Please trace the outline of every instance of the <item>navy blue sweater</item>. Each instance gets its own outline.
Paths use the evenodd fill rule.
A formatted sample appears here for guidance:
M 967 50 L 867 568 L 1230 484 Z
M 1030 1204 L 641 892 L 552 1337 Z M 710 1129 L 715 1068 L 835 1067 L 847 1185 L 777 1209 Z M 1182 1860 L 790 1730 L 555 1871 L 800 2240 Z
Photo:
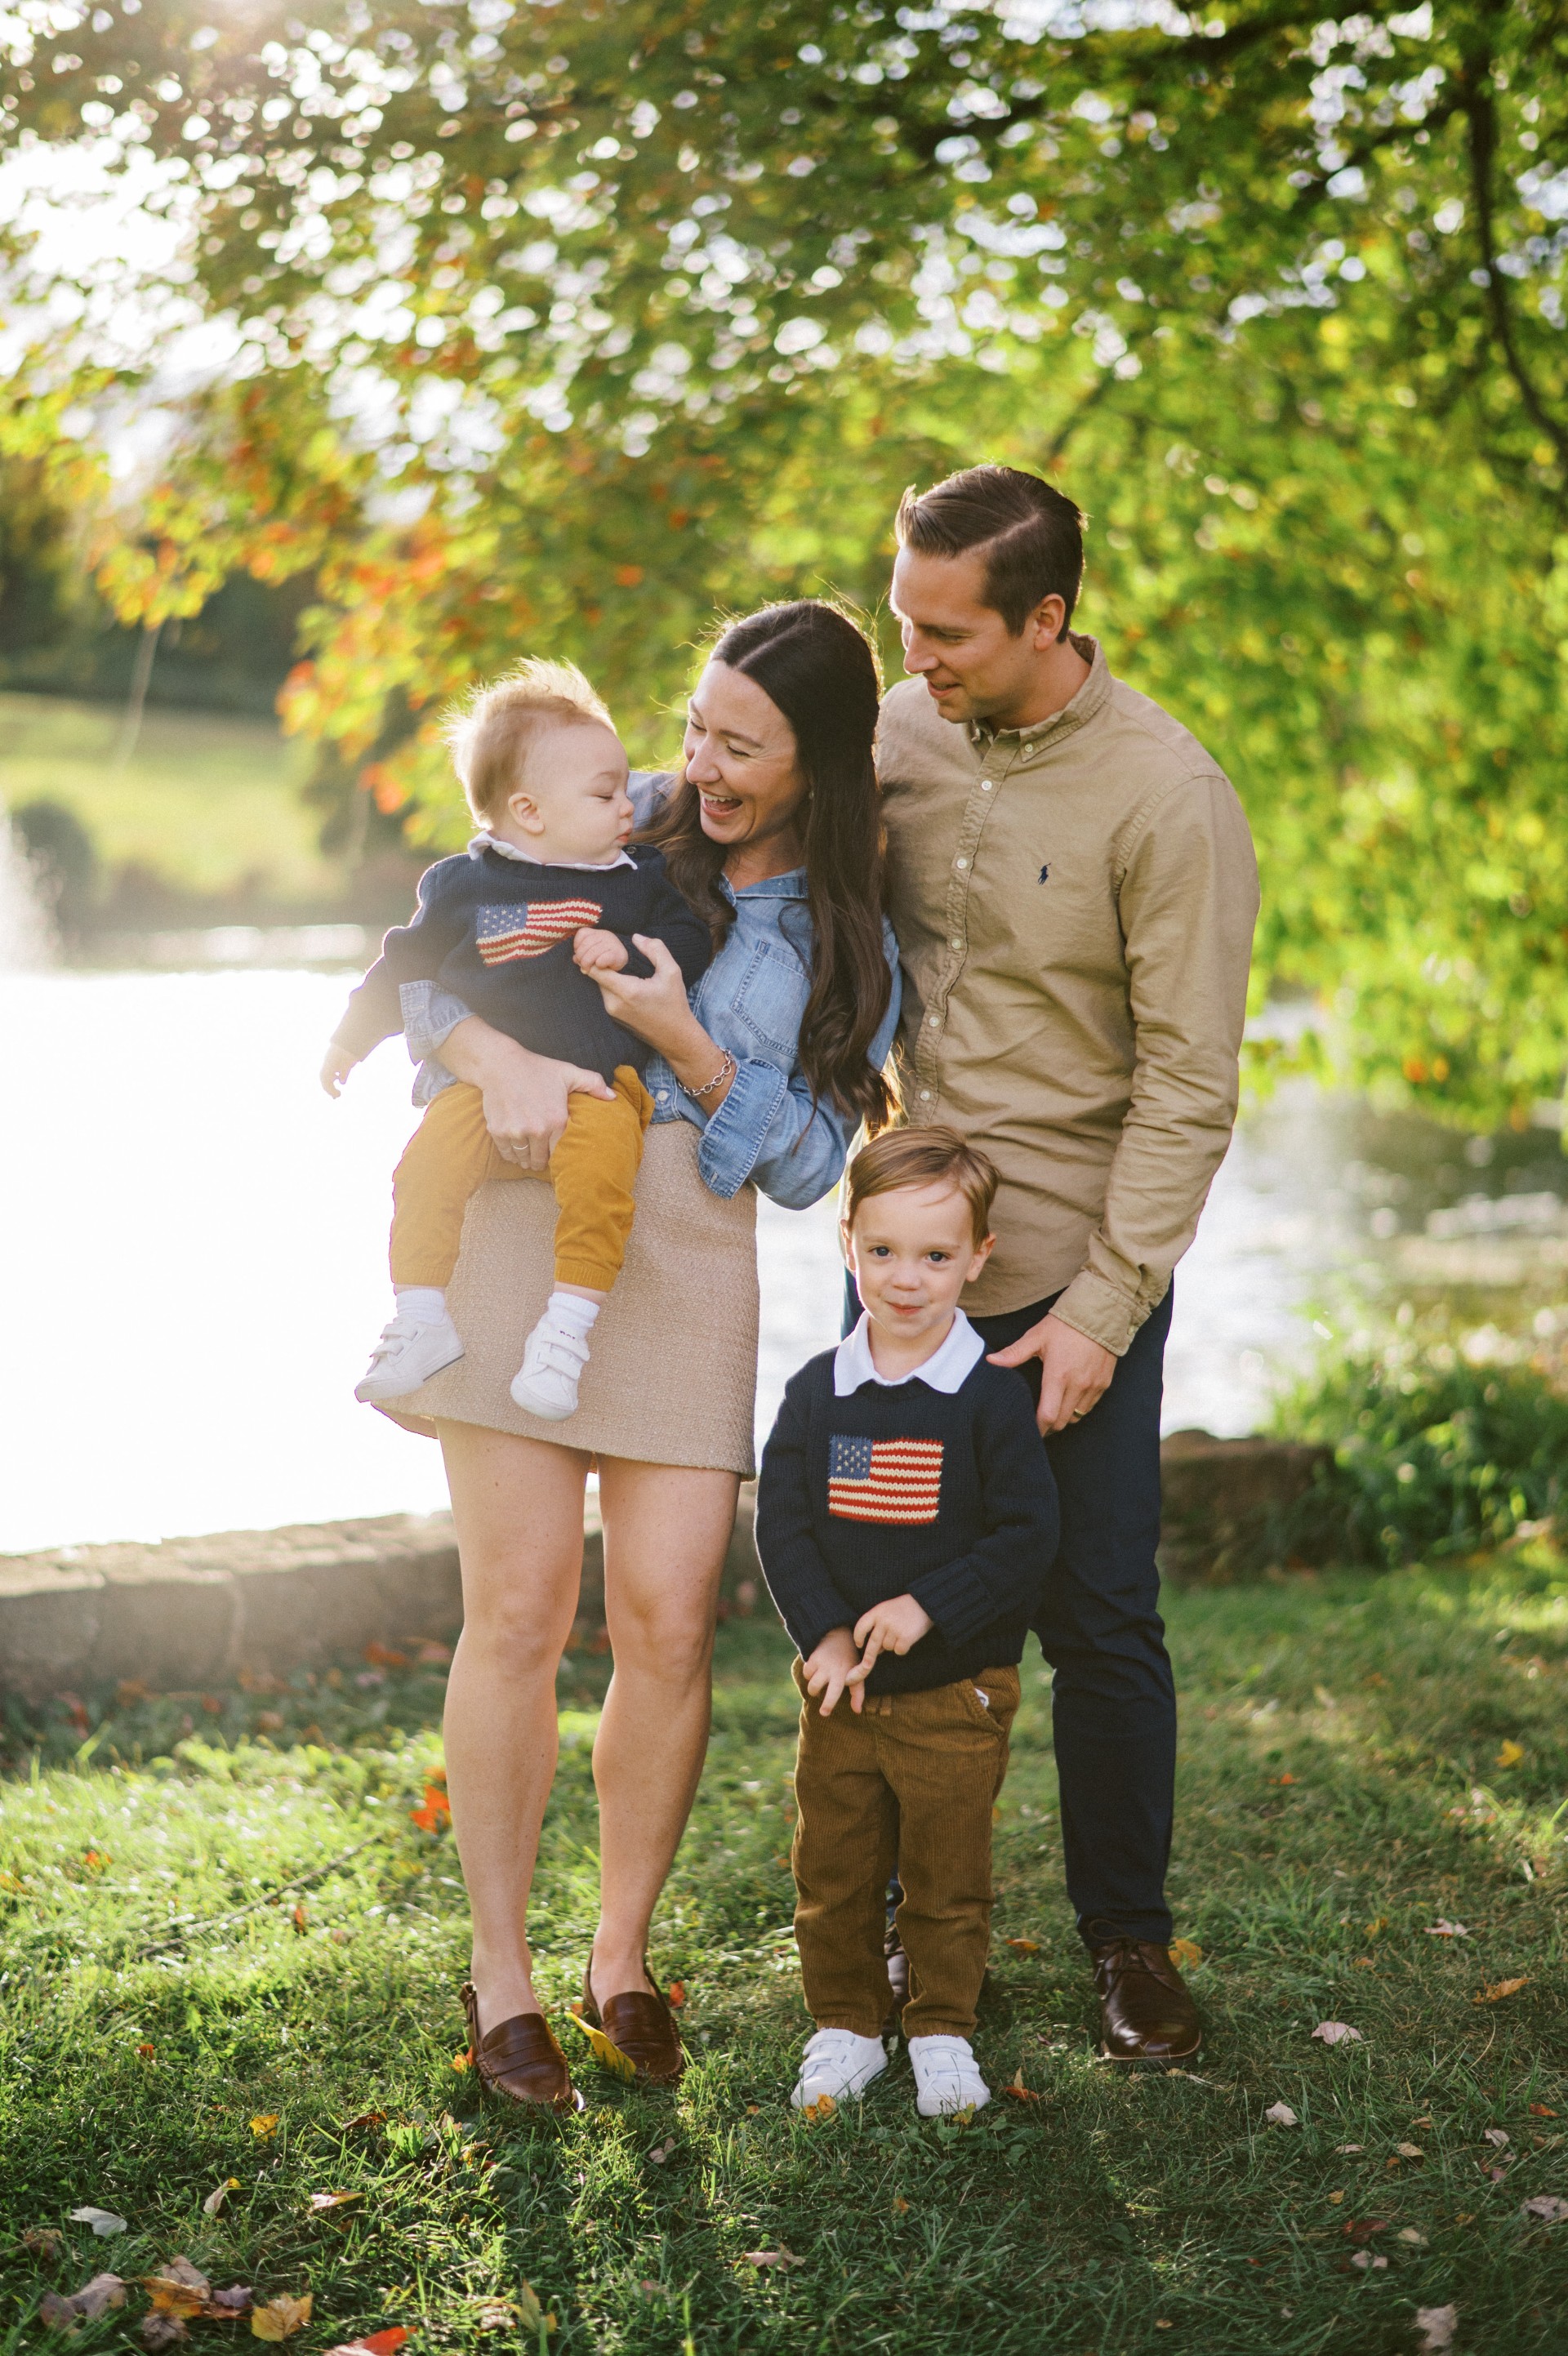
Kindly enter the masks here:
M 632 934 L 657 937 L 671 950 L 689 989 L 712 959 L 712 934 L 670 880 L 661 853 L 648 845 L 632 847 L 634 865 L 598 869 L 553 868 L 511 861 L 489 848 L 437 862 L 420 880 L 416 912 L 409 924 L 387 932 L 379 958 L 351 997 L 333 1043 L 360 1058 L 403 1027 L 398 991 L 404 981 L 437 981 L 495 1028 L 540 1055 L 596 1070 L 608 1082 L 618 1065 L 644 1071 L 653 1051 L 607 1014 L 598 986 L 573 963 L 572 937 L 585 926 L 619 936 L 629 953 L 627 972 L 645 978 L 652 968 L 632 943 Z
M 1026 1387 L 1016 1374 L 978 1361 L 955 1394 L 943 1394 L 915 1378 L 895 1387 L 866 1382 L 849 1398 L 834 1396 L 832 1352 L 812 1358 L 789 1382 L 762 1461 L 756 1518 L 757 1543 L 770 1592 L 803 1658 L 833 1627 L 853 1626 L 871 1605 L 911 1592 L 936 1624 L 906 1655 L 881 1653 L 866 1684 L 870 1693 L 927 1690 L 1018 1661 L 1059 1538 L 1056 1485 Z

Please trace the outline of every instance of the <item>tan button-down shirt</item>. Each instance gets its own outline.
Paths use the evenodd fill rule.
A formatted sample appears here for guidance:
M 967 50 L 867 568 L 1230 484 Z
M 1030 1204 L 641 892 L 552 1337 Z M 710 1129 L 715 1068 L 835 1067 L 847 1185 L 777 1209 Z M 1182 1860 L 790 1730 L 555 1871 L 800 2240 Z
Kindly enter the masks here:
M 1233 1126 L 1258 879 L 1248 826 L 1232 787 L 1201 744 L 1155 704 L 1113 678 L 1095 640 L 1073 637 L 1091 673 L 1065 709 L 1030 728 L 997 732 L 943 721 L 922 681 L 897 685 L 884 703 L 877 748 L 888 836 L 891 915 L 906 976 L 897 1060 L 908 1120 L 945 1119 L 985 1149 L 1001 1172 L 993 1258 L 963 1301 L 972 1314 L 1000 1314 L 1058 1293 L 1063 1319 L 1120 1355 L 1168 1287 L 1173 1268 L 1187 1247 Z

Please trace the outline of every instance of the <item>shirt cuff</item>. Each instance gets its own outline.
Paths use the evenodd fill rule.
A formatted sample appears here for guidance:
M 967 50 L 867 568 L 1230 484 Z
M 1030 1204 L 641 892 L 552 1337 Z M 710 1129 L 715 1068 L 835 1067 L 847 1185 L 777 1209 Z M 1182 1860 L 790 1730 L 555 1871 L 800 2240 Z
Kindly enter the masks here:
M 950 1645 L 961 1645 L 1002 1616 L 994 1591 L 980 1578 L 968 1560 L 963 1558 L 921 1577 L 908 1590 L 931 1618 L 942 1638 Z
M 780 1104 L 789 1092 L 785 1076 L 762 1060 L 741 1060 L 725 1098 L 705 1123 L 699 1150 L 699 1170 L 709 1190 L 725 1200 L 733 1197 L 751 1175 Z
M 1092 1269 L 1083 1269 L 1057 1299 L 1050 1313 L 1117 1356 L 1123 1355 L 1144 1323 L 1164 1295 L 1164 1290 L 1147 1301 L 1127 1295 Z
M 418 1065 L 434 1057 L 447 1036 L 471 1012 L 465 1003 L 452 993 L 426 980 L 421 980 L 400 984 L 399 1000 L 404 1034 L 411 1060 Z

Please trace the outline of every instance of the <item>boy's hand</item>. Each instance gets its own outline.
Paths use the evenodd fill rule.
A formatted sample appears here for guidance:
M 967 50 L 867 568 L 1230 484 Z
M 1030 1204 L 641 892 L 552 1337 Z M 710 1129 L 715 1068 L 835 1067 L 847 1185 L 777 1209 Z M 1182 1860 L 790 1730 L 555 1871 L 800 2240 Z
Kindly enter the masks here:
M 320 1083 L 328 1094 L 335 1099 L 339 1096 L 342 1086 L 360 1058 L 334 1044 L 328 1048 L 320 1071 Z
M 902 1656 L 936 1624 L 912 1595 L 908 1593 L 874 1606 L 862 1615 L 854 1631 L 854 1643 L 863 1649 L 861 1657 L 845 1680 L 854 1687 L 854 1706 L 859 1707 L 859 1692 L 883 1649 Z
M 586 974 L 620 971 L 628 964 L 628 954 L 625 945 L 613 934 L 606 930 L 585 927 L 577 932 L 574 937 L 574 958 L 580 970 Z
M 820 1714 L 830 1715 L 847 1687 L 850 1692 L 852 1709 L 858 1714 L 863 1709 L 864 1697 L 859 1683 L 850 1683 L 858 1669 L 858 1646 L 846 1626 L 830 1631 L 803 1663 L 809 1695 L 824 1694 Z

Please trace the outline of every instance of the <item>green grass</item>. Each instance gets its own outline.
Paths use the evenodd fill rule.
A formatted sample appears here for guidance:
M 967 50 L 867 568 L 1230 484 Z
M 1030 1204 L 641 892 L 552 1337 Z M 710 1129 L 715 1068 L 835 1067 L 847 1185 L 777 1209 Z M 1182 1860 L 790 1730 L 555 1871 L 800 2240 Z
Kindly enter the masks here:
M 918 2122 L 901 2060 L 862 2105 L 812 2126 L 786 2106 L 800 2011 L 786 1865 L 793 1710 L 784 1640 L 758 1623 L 722 1631 L 714 1740 L 697 1811 L 654 1934 L 657 1964 L 684 1981 L 692 2068 L 679 2094 L 631 2094 L 585 2067 L 586 2113 L 570 2123 L 522 2120 L 456 2071 L 466 1916 L 450 1838 L 411 1823 L 438 1748 L 439 1671 L 144 1701 L 14 1726 L 0 1837 L 5 1910 L 0 1961 L 0 2335 L 38 2347 L 37 2300 L 107 2264 L 130 2277 L 180 2252 L 219 2280 L 315 2296 L 306 2350 L 403 2322 L 422 2351 L 491 2344 L 571 2356 L 877 2350 L 899 2356 L 1115 2356 L 1186 2348 L 1214 2356 L 1415 2349 L 1415 2308 L 1457 2303 L 1463 2356 L 1563 2350 L 1568 2227 L 1530 2222 L 1525 2199 L 1568 2192 L 1563 1965 L 1568 1568 L 1539 1548 L 1468 1569 L 1337 1575 L 1174 1597 L 1170 1615 L 1184 1697 L 1184 1762 L 1174 1888 L 1209 2038 L 1196 2074 L 1122 2075 L 1092 2060 L 1093 2003 L 1062 1893 L 1044 1673 L 1032 1661 L 997 1837 L 997 1947 L 977 2044 L 994 2086 L 1021 2071 L 1039 2102 L 997 2101 L 970 2126 Z M 589 1743 L 606 1664 L 584 1655 L 563 1673 L 565 1750 L 546 1835 L 536 1924 L 545 1985 L 560 2015 L 578 1980 L 595 1903 Z M 103 2243 L 77 2227 L 57 2278 L 19 2241 L 84 2202 L 120 2212 L 130 2233 Z M 82 2329 L 77 2350 L 135 2345 L 136 2294 L 124 2314 Z M 171 1917 L 216 1918 L 250 1912 L 151 1953 Z M 527 2283 L 558 2322 L 544 2335 L 490 2302 L 526 2308 Z M 1363 2039 L 1328 2051 L 1310 2033 L 1325 2019 L 1351 2022 Z M 348 2210 L 312 2215 L 311 2193 L 361 2193 Z M 201 2202 L 228 2176 L 241 2184 L 219 2217 Z M 757 2268 L 745 2254 L 783 2248 L 801 2263 Z M 1477 2006 L 1484 1987 L 1523 1976 L 1515 1996 Z M 1439 1916 L 1468 1925 L 1465 1940 L 1427 1936 Z M 216 2350 L 227 2327 L 195 2323 L 192 2339 Z M 301 1897 L 296 1877 L 342 1858 Z M 1282 2100 L 1300 2124 L 1265 2123 Z
M 119 705 L 38 695 L 0 693 L 0 805 L 10 809 L 42 797 L 62 803 L 86 826 L 104 870 L 140 867 L 187 894 L 209 899 L 235 895 L 284 902 L 329 897 L 341 887 L 341 875 L 317 848 L 317 819 L 298 798 L 309 749 L 285 741 L 275 723 L 237 716 L 148 708 L 134 758 L 122 771 L 113 762 L 122 718 Z

